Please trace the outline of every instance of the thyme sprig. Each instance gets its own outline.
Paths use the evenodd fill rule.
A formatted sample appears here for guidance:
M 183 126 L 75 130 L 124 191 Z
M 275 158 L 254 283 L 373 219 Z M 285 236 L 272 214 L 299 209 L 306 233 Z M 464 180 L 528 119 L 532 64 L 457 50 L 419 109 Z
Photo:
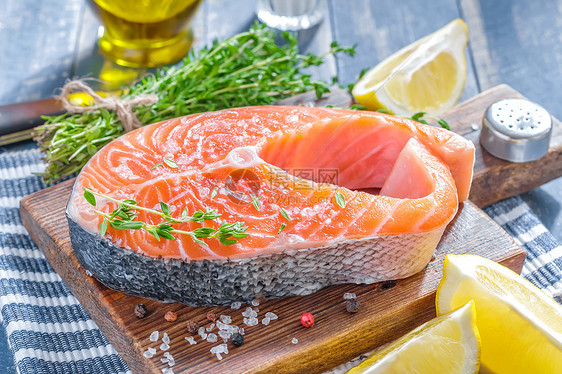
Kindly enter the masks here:
M 219 240 L 222 245 L 231 245 L 237 243 L 237 239 L 243 238 L 250 235 L 246 233 L 247 228 L 243 222 L 228 223 L 224 220 L 217 229 L 210 227 L 201 227 L 190 231 L 175 229 L 173 224 L 189 222 L 201 223 L 205 221 L 213 221 L 222 215 L 207 207 L 205 211 L 199 210 L 189 217 L 186 207 L 180 218 L 174 217 L 170 214 L 170 207 L 164 202 L 160 202 L 161 211 L 139 206 L 136 201 L 130 199 L 120 200 L 84 187 L 84 197 L 91 205 L 96 206 L 95 196 L 104 198 L 117 204 L 117 208 L 110 213 L 94 210 L 95 213 L 103 217 L 99 230 L 102 237 L 107 231 L 108 226 L 117 230 L 144 230 L 153 236 L 159 241 L 162 239 L 175 240 L 174 234 L 180 234 L 189 235 L 198 245 L 209 246 L 201 238 L 213 238 Z M 136 220 L 139 209 L 162 217 L 164 221 L 155 225 Z
M 424 112 L 419 112 L 414 114 L 408 119 L 411 119 L 417 122 L 423 123 L 424 124 L 429 125 L 429 124 L 425 118 L 424 120 L 424 116 L 427 114 Z M 452 130 L 451 129 L 448 123 L 444 119 L 440 118 L 439 119 L 435 119 L 440 126 L 448 130 Z
M 142 124 L 149 124 L 184 115 L 227 108 L 254 105 L 267 105 L 297 94 L 314 90 L 318 97 L 330 91 L 327 82 L 313 80 L 310 74 L 304 73 L 302 69 L 323 64 L 326 55 L 342 52 L 351 55 L 355 52 L 354 47 L 343 47 L 334 42 L 324 55 L 299 54 L 296 37 L 288 33 L 281 35 L 288 42 L 284 45 L 276 45 L 276 32 L 256 23 L 249 30 L 213 44 L 196 52 L 192 51 L 184 60 L 182 65 L 157 70 L 154 74 L 143 78 L 121 96 L 125 100 L 137 95 L 156 94 L 159 99 L 155 104 L 134 107 L 133 111 Z M 46 123 L 36 129 L 35 138 L 45 155 L 47 166 L 44 176 L 46 182 L 51 183 L 80 170 L 91 156 L 108 143 L 123 134 L 123 128 L 115 113 L 104 109 L 100 109 L 94 112 L 45 117 Z

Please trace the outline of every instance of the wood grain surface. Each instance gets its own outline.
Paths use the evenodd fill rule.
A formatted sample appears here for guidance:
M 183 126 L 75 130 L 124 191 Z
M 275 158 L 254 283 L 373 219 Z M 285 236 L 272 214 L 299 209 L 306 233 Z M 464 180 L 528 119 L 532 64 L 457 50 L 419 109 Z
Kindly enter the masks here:
M 218 307 L 208 308 L 194 308 L 179 304 L 165 304 L 126 295 L 107 288 L 85 273 L 72 252 L 64 210 L 74 180 L 70 180 L 25 197 L 21 203 L 21 213 L 24 224 L 51 264 L 135 373 L 158 372 L 166 365 L 159 360 L 163 357 L 161 351 L 150 360 L 141 355 L 149 347 L 159 347 L 160 343 L 152 343 L 147 339 L 153 330 L 166 331 L 172 340 L 170 351 L 177 364 L 174 368 L 175 373 L 223 372 L 274 373 L 321 372 L 397 338 L 435 315 L 434 304 L 435 290 L 440 279 L 444 256 L 448 253 L 472 253 L 488 257 L 520 272 L 525 256 L 523 250 L 496 224 L 470 201 L 462 205 L 456 218 L 449 226 L 436 251 L 435 257 L 425 270 L 407 279 L 398 281 L 394 287 L 386 289 L 380 285 L 345 285 L 329 287 L 309 296 L 271 300 L 260 305 L 260 320 L 268 310 L 280 316 L 268 326 L 260 325 L 252 327 L 244 326 L 246 333 L 244 346 L 238 347 L 229 346 L 230 353 L 220 362 L 209 350 L 214 344 L 204 342 L 191 346 L 184 338 L 189 335 L 186 329 L 186 321 L 193 320 L 208 327 L 206 313 L 231 315 L 235 324 L 242 325 L 241 311 Z M 489 103 L 504 97 L 515 97 L 520 95 L 508 86 L 500 86 L 480 95 L 460 106 L 445 116 L 455 131 L 470 136 L 479 133 L 474 124 L 479 124 L 485 109 Z M 492 159 L 478 147 L 476 173 L 471 196 L 481 202 L 501 198 L 498 194 L 489 194 L 484 182 L 495 177 L 496 170 L 507 166 L 515 176 L 527 171 L 525 164 L 506 164 Z M 346 313 L 343 297 L 344 292 L 355 292 L 361 304 L 359 314 Z M 322 103 L 347 106 L 351 97 L 343 91 L 336 91 Z M 300 314 L 306 311 L 313 313 L 317 322 L 312 329 L 304 329 L 299 322 Z M 146 304 L 151 312 L 143 320 L 133 315 L 134 306 L 140 302 Z M 304 94 L 285 103 L 292 104 L 310 104 L 315 102 L 313 94 Z M 170 309 L 178 314 L 178 320 L 173 323 L 165 322 L 164 315 Z M 497 182 L 495 186 L 499 194 L 513 192 Z M 292 338 L 298 338 L 298 344 L 291 344 Z
M 108 289 L 92 277 L 88 276 L 75 257 L 69 238 L 64 211 L 74 180 L 69 180 L 26 197 L 21 202 L 22 219 L 33 239 L 52 265 L 127 363 L 134 373 L 160 372 L 167 365 L 160 362 L 163 352 L 159 350 L 152 360 L 141 356 L 148 346 L 158 348 L 161 342 L 151 343 L 148 336 L 153 331 L 167 332 L 171 339 L 170 351 L 176 362 L 174 373 L 243 373 L 273 372 L 278 373 L 319 373 L 388 342 L 398 337 L 435 316 L 434 293 L 440 279 L 444 256 L 448 253 L 473 253 L 495 260 L 517 271 L 521 270 L 525 256 L 523 250 L 494 222 L 470 202 L 461 205 L 458 215 L 448 228 L 437 249 L 434 258 L 425 270 L 407 279 L 397 281 L 394 287 L 384 290 L 381 284 L 367 285 L 340 285 L 326 288 L 312 295 L 266 301 L 259 306 L 260 322 L 266 312 L 273 312 L 280 317 L 268 326 L 245 327 L 245 344 L 240 347 L 229 346 L 230 352 L 221 362 L 208 350 L 219 343 L 202 342 L 197 336 L 198 344 L 191 346 L 184 338 L 189 335 L 186 329 L 186 321 L 193 320 L 207 328 L 211 323 L 205 318 L 208 312 L 232 316 L 234 324 L 242 326 L 241 311 L 223 307 L 195 308 L 179 304 L 165 304 L 127 295 Z M 355 314 L 346 313 L 343 297 L 344 292 L 355 292 L 361 304 L 360 311 Z M 301 326 L 299 320 L 301 313 L 306 311 L 314 314 L 316 321 L 314 327 L 308 330 Z M 147 306 L 150 312 L 144 319 L 138 319 L 133 312 L 135 305 L 142 302 Z M 179 319 L 173 323 L 164 321 L 164 315 L 169 309 L 177 313 Z M 298 344 L 291 344 L 292 338 L 298 338 Z

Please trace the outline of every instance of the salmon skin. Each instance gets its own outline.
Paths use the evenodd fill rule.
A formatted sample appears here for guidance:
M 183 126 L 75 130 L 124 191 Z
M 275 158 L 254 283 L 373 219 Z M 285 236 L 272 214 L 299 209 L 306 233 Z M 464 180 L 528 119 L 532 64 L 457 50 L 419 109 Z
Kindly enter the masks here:
M 80 263 L 105 285 L 121 292 L 168 302 L 177 301 L 190 305 L 227 305 L 236 301 L 249 302 L 259 295 L 269 298 L 310 294 L 329 285 L 343 283 L 370 283 L 408 277 L 423 269 L 429 261 L 447 225 L 456 214 L 459 202 L 466 201 L 471 184 L 474 160 L 474 144 L 452 132 L 398 117 L 372 112 L 285 106 L 264 106 L 240 108 L 187 116 L 143 127 L 120 137 L 95 154 L 77 178 L 67 209 L 72 245 Z M 189 235 L 177 234 L 175 240 L 157 239 L 145 230 L 116 230 L 110 227 L 102 238 L 98 228 L 103 220 L 98 212 L 110 213 L 118 206 L 110 200 L 97 198 L 95 208 L 84 198 L 84 187 L 118 200 L 133 199 L 142 207 L 159 210 L 161 201 L 167 203 L 171 215 L 177 217 L 185 210 L 191 214 L 199 210 L 211 209 L 222 216 L 210 221 L 175 223 L 174 229 L 188 231 L 203 227 L 218 228 L 222 222 L 242 222 L 248 235 L 227 246 L 214 238 L 202 238 L 206 245 L 199 244 Z M 154 213 L 139 211 L 136 220 L 156 225 L 163 219 Z M 378 195 L 361 191 L 367 188 L 381 189 Z

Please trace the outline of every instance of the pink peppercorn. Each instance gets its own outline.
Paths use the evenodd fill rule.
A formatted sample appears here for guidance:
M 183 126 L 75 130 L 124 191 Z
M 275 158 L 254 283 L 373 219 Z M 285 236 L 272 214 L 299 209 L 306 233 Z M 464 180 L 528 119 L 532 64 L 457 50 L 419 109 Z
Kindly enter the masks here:
M 301 316 L 301 322 L 303 326 L 308 328 L 313 326 L 314 324 L 314 318 L 312 314 L 310 313 L 303 313 Z

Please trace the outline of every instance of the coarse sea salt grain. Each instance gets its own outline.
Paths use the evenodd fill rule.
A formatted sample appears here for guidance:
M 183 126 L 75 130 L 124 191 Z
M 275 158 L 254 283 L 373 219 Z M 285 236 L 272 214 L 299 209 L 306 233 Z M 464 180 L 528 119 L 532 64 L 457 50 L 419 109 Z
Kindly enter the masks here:
M 171 367 L 175 366 L 175 362 L 174 358 L 170 355 L 168 361 L 168 365 Z
M 219 320 L 218 320 L 216 325 L 219 330 L 225 330 L 227 329 L 229 325 L 228 325 L 224 323 Z
M 239 327 L 235 325 L 228 325 L 226 331 L 232 334 L 237 333 L 239 331 Z
M 208 332 L 212 331 L 215 326 L 215 323 L 211 323 L 211 325 L 205 330 Z
M 200 327 L 198 331 L 199 334 L 204 341 L 207 337 L 207 332 L 206 334 L 205 329 L 204 327 Z
M 292 340 L 292 344 L 297 344 L 298 343 L 298 339 L 297 338 L 293 338 Z
M 209 333 L 207 337 L 207 341 L 211 343 L 217 342 L 218 338 L 216 334 L 212 333 Z
M 165 351 L 169 349 L 171 347 L 168 344 L 164 343 L 163 342 L 160 346 L 160 350 Z
M 241 302 L 235 302 L 231 304 L 231 308 L 234 309 L 240 309 L 240 308 L 242 304 Z
M 254 306 L 258 306 L 261 304 L 256 300 L 254 300 L 250 303 Z
M 156 342 L 158 340 L 159 336 L 159 331 L 153 331 L 150 336 L 149 338 L 151 342 Z
M 161 362 L 164 363 L 168 363 L 169 359 L 167 358 L 161 358 Z
M 241 335 L 245 335 L 244 330 L 244 328 L 239 328 L 238 334 L 239 332 Z
M 278 319 L 278 316 L 275 314 L 271 312 L 267 312 L 265 315 L 265 317 L 269 318 L 270 320 L 274 320 Z
M 170 343 L 170 339 L 167 333 L 164 333 L 162 339 L 163 342 L 167 344 L 169 344 Z
M 193 337 L 191 336 L 187 337 L 185 337 L 185 341 L 186 340 L 191 344 L 189 345 L 193 345 L 197 344 L 197 343 Z
M 251 307 L 247 307 L 245 311 L 243 313 L 242 311 L 242 316 L 246 317 L 250 317 L 250 316 L 252 313 L 253 309 Z
M 227 354 L 229 353 L 227 344 L 221 344 L 220 346 L 224 347 L 223 348 L 223 353 Z
M 354 293 L 344 293 L 343 297 L 345 300 L 356 299 L 356 294 Z
M 249 317 L 251 318 L 244 318 L 244 323 L 248 326 L 255 326 L 259 323 L 258 319 L 254 317 Z
M 267 317 L 266 317 L 262 319 L 262 324 L 266 326 L 270 323 L 270 319 Z
M 232 318 L 229 316 L 225 315 L 221 315 L 220 317 L 220 321 L 226 324 L 230 324 L 232 322 Z
M 152 358 L 154 356 L 154 352 L 151 351 L 150 348 L 146 350 L 143 354 L 144 357 L 148 358 Z

